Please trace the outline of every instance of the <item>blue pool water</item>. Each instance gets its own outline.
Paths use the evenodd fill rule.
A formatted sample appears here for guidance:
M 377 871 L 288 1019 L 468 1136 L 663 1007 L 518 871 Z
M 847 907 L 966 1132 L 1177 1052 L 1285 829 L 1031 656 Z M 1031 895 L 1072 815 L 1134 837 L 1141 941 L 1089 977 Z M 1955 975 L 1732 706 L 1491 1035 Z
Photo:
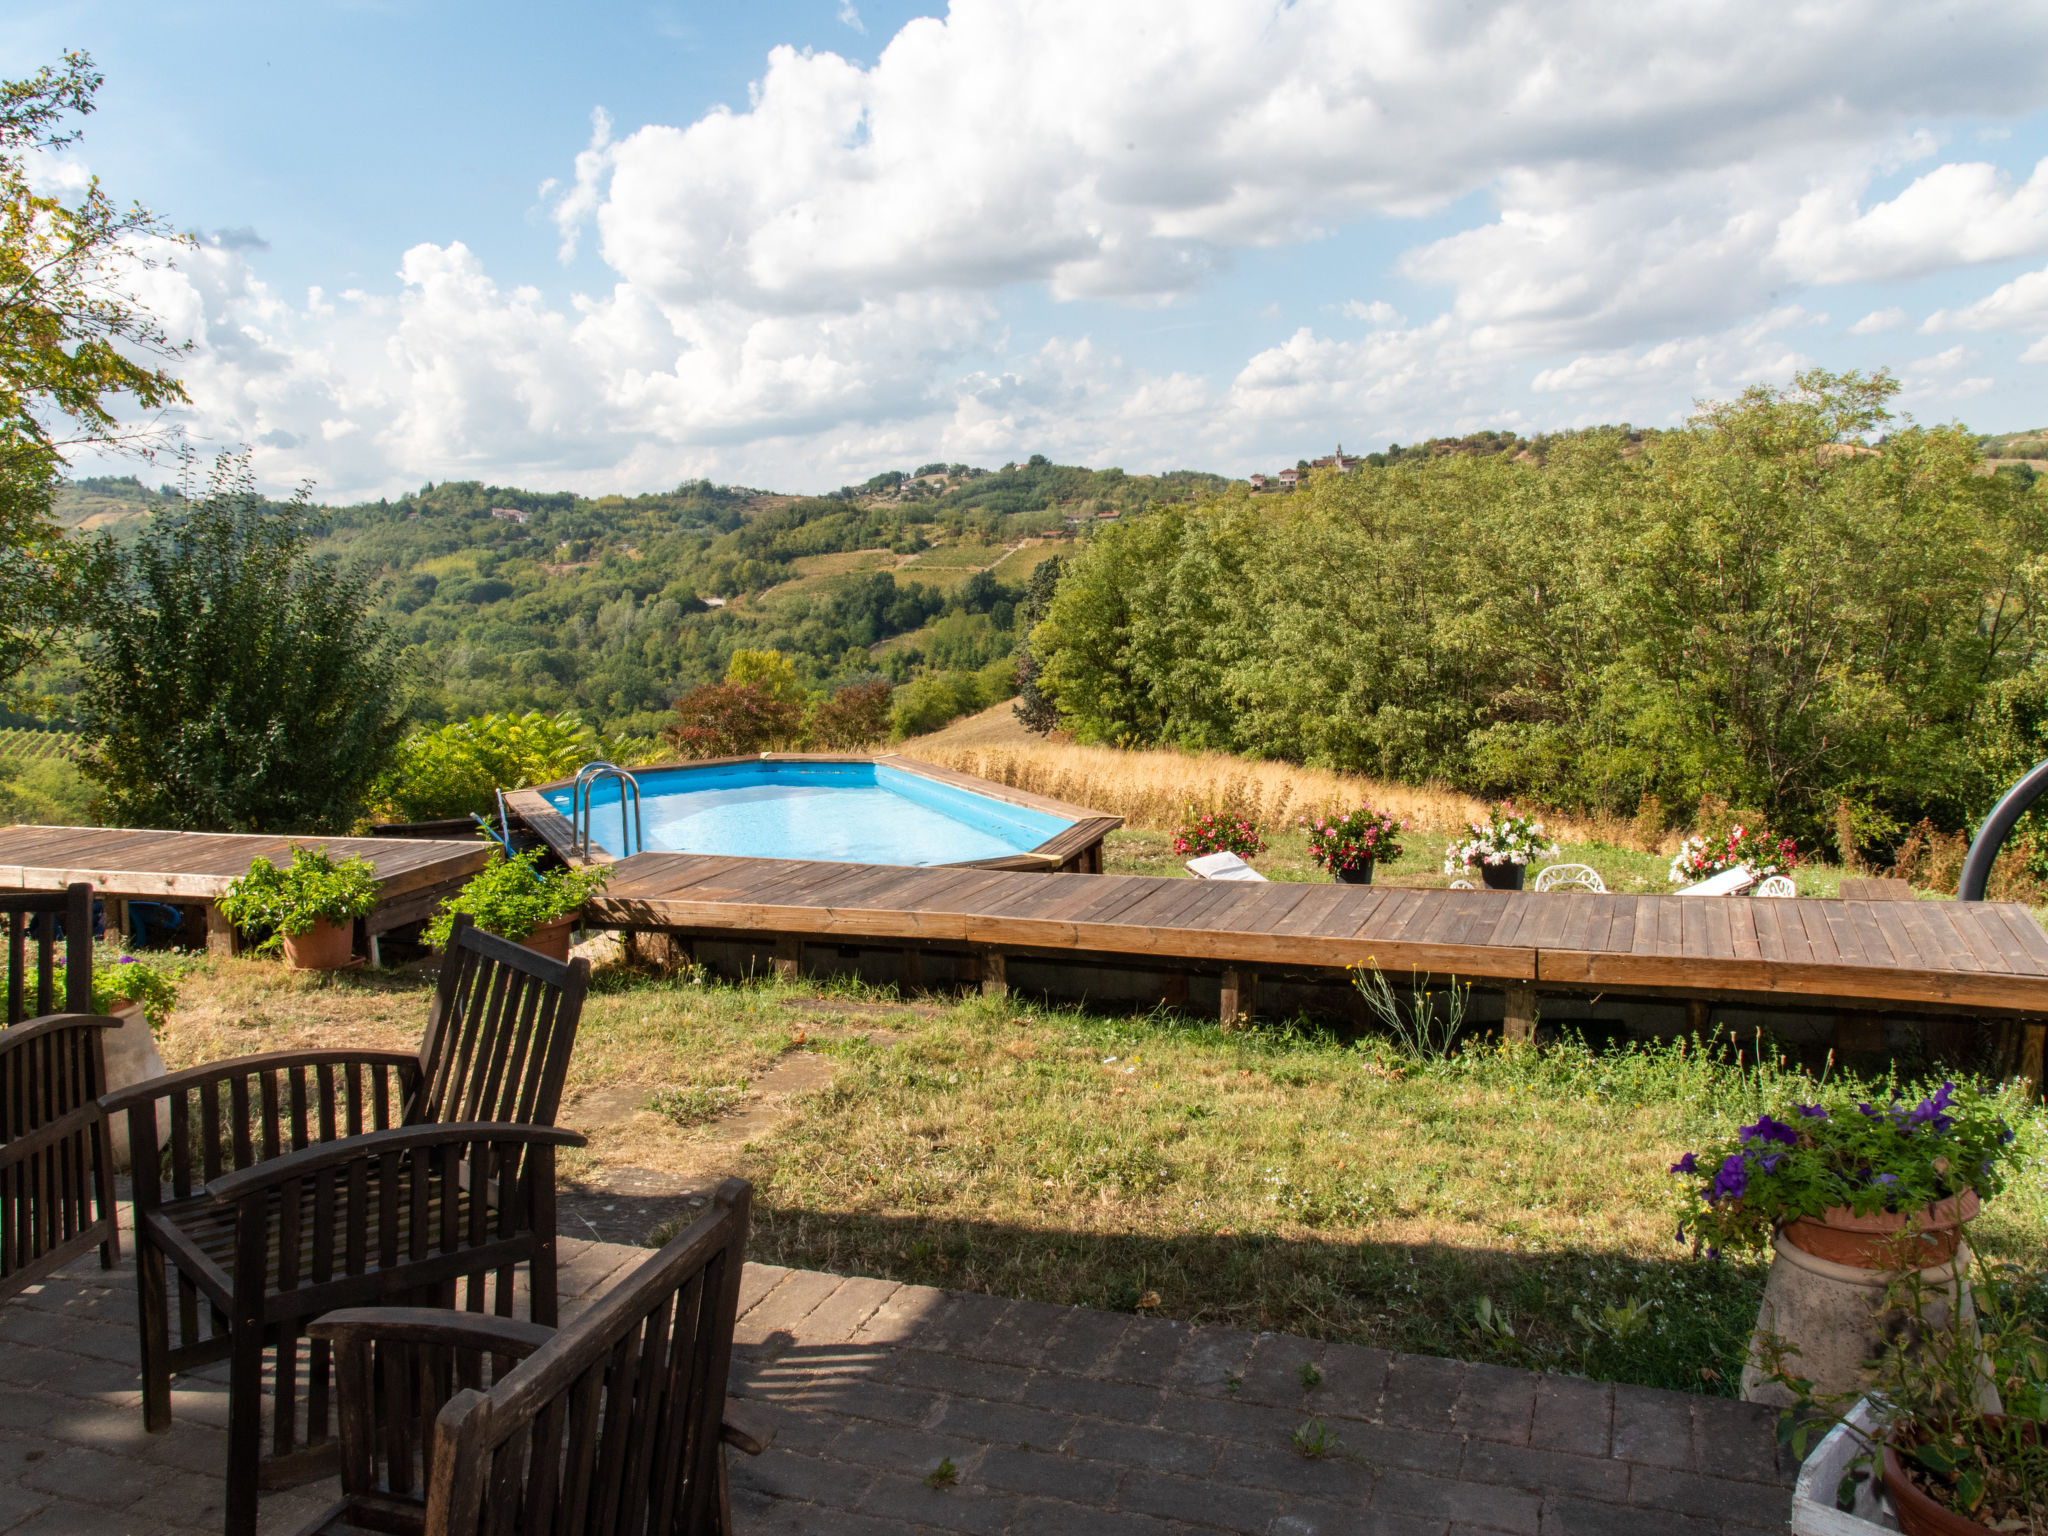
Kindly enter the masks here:
M 1025 852 L 1072 825 L 1070 821 L 874 763 L 758 763 L 640 771 L 642 823 L 647 849 L 756 857 L 915 865 L 955 863 Z M 595 792 L 591 823 L 593 839 L 610 853 L 622 855 L 618 782 L 606 780 Z M 549 790 L 547 798 L 565 817 L 572 814 L 572 790 Z

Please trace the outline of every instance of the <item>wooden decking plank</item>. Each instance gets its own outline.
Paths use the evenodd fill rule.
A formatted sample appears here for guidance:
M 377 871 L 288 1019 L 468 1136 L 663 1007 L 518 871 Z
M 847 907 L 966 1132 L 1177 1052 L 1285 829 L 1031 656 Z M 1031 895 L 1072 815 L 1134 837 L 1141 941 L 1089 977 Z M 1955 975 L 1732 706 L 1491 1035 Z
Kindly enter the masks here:
M 1673 896 L 1658 896 L 1645 899 L 1652 910 L 1640 915 L 1633 952 L 1674 959 L 1682 954 L 1683 905 L 1686 899 Z
M 1416 888 L 1397 888 L 1386 891 L 1381 900 L 1361 916 L 1354 938 L 1364 942 L 1394 942 L 1409 913 L 1421 902 L 1427 893 Z
M 1771 914 L 1775 920 L 1775 938 L 1779 949 L 1778 962 L 1790 964 L 1811 964 L 1815 958 L 1807 934 L 1805 918 L 1800 909 L 1809 903 L 1794 899 L 1773 899 Z
M 1205 915 L 1231 907 L 1250 885 L 1243 882 L 1179 881 L 1168 880 L 1148 895 L 1146 899 L 1125 912 L 1120 921 L 1146 923 L 1163 930 L 1209 928 Z
M 1260 919 L 1256 931 L 1293 936 L 1355 936 L 1373 922 L 1399 895 L 1395 889 L 1346 887 L 1334 883 L 1303 886 L 1304 895 L 1296 900 L 1273 902 L 1271 915 Z
M 1838 900 L 1815 902 L 1813 910 L 1802 912 L 1809 935 L 1813 932 L 1816 915 L 1824 923 L 1828 943 L 1832 946 L 1832 958 L 1847 963 L 1859 963 L 1865 960 L 1866 952 L 1865 935 L 1859 931 L 1851 903 Z M 1889 946 L 1880 944 L 1879 954 L 1889 956 Z
M 1014 888 L 1014 894 L 1006 892 L 1001 901 L 991 905 L 990 912 L 1001 915 L 1028 915 L 1039 920 L 1070 920 L 1102 896 L 1100 884 L 1104 879 L 1121 877 L 1060 873 L 1032 877 L 1036 881 L 1051 888 L 1051 897 L 1034 897 L 1020 881 Z
M 2036 957 L 2027 939 L 2038 930 L 2030 915 L 2023 911 L 2017 914 L 2017 922 L 2007 922 L 2005 912 L 1993 909 L 1993 903 L 1950 902 L 1928 905 L 1930 913 L 1938 913 L 1955 942 L 1967 944 L 1986 972 L 2026 975 L 2048 974 L 2048 964 Z
M 1838 904 L 1847 910 L 1861 940 L 1865 963 L 1931 971 L 1946 971 L 1976 968 L 1972 966 L 1958 966 L 1952 957 L 1935 946 L 1923 950 L 1896 915 L 1885 915 L 1900 904 L 1889 900 L 1843 902 Z
M 1733 956 L 1734 950 L 1732 908 L 1742 905 L 1740 901 L 1710 900 L 1696 901 L 1697 913 L 1688 912 L 1687 917 L 1695 931 L 1687 934 L 1686 953 L 1690 956 L 1721 958 Z
M 1302 882 L 1275 883 L 1271 887 L 1272 894 L 1266 897 L 1247 918 L 1245 931 L 1253 933 L 1271 933 L 1284 921 L 1290 920 L 1309 898 L 1312 893 L 1332 890 L 1336 888 Z
M 1966 910 L 1975 904 L 1948 902 L 1896 903 L 1902 924 L 1914 935 L 1920 948 L 1946 954 L 1954 968 L 1993 973 L 2008 972 L 2012 957 L 2004 946 L 2002 932 L 1996 937 L 1986 931 L 1981 921 Z
M 2027 910 L 2014 903 L 1957 903 L 1977 907 L 1987 927 L 1995 934 L 2002 929 L 2012 941 L 2012 952 L 2016 951 L 2014 969 L 2016 974 L 2048 975 L 2048 940 Z M 2027 956 L 2035 968 L 2029 972 L 2017 972 L 2017 955 Z
M 1729 904 L 1729 952 L 1734 959 L 1755 960 L 1762 958 L 1757 928 L 1759 909 L 1770 906 L 1776 898 Z

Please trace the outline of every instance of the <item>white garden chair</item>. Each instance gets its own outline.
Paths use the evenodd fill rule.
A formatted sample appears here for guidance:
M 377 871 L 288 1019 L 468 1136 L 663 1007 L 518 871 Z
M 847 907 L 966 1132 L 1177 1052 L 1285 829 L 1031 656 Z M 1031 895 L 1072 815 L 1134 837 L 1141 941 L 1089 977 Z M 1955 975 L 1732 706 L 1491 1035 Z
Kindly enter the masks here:
M 1572 863 L 1548 866 L 1537 873 L 1534 889 L 1539 893 L 1563 887 L 1575 887 L 1598 893 L 1607 893 L 1601 876 L 1592 866 Z
M 1753 897 L 1764 898 L 1782 898 L 1795 897 L 1797 893 L 1796 883 L 1789 877 L 1782 875 L 1773 875 L 1766 879 L 1751 893 Z
M 1675 892 L 1678 896 L 1715 896 L 1743 894 L 1758 883 L 1758 877 L 1750 867 L 1745 864 L 1735 866 Z
M 1477 888 L 1472 882 L 1462 879 L 1455 879 L 1449 884 L 1449 889 L 1456 890 L 1472 890 Z
M 1197 879 L 1266 883 L 1266 879 L 1236 854 L 1225 851 L 1186 860 L 1185 866 Z

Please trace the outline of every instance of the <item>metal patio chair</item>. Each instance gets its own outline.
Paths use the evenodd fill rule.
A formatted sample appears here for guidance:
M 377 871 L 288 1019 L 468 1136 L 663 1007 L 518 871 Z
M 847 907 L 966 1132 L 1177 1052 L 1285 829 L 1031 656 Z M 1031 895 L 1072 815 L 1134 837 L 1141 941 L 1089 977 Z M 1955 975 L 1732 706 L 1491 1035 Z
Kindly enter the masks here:
M 137 1166 L 133 1186 L 145 1424 L 153 1432 L 171 1425 L 171 1374 L 225 1358 L 231 1360 L 227 1525 L 230 1536 L 255 1531 L 257 1486 L 287 1486 L 332 1472 L 329 1346 L 315 1340 L 301 1372 L 299 1340 L 311 1318 L 346 1304 L 453 1304 L 461 1280 L 469 1310 L 480 1311 L 492 1276 L 498 1313 L 510 1315 L 515 1265 L 529 1265 L 530 1315 L 544 1325 L 556 1319 L 553 1149 L 582 1139 L 553 1128 L 587 985 L 588 961 L 561 964 L 456 919 L 419 1052 L 338 1049 L 280 1052 L 205 1064 L 106 1095 L 104 1109 L 129 1115 L 131 1146 L 152 1145 L 167 1101 L 170 1143 L 159 1167 Z M 262 1360 L 267 1346 L 275 1358 L 270 1454 L 262 1454 Z M 176 1274 L 178 1343 L 171 1344 L 171 1274 Z
M 1581 888 L 1597 893 L 1606 893 L 1603 879 L 1595 869 L 1589 865 L 1572 863 L 1548 866 L 1537 873 L 1534 888 L 1538 893 L 1560 888 Z
M 512 1531 L 539 1536 L 727 1536 L 731 1530 L 723 1445 L 758 1454 L 774 1434 L 725 1396 L 750 1208 L 750 1185 L 729 1178 L 697 1221 L 561 1330 L 438 1309 L 341 1310 L 318 1319 L 309 1332 L 334 1347 L 339 1377 L 342 1498 L 299 1536 L 350 1536 L 368 1530 L 459 1536 Z

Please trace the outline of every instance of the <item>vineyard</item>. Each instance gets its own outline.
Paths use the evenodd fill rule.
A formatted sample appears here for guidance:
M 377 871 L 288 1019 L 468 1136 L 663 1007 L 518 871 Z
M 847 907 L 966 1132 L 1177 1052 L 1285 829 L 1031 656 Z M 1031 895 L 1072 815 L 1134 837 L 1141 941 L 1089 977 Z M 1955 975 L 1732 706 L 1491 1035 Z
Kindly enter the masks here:
M 18 728 L 0 728 L 0 758 L 30 761 L 41 759 L 76 759 L 80 737 L 74 732 Z

